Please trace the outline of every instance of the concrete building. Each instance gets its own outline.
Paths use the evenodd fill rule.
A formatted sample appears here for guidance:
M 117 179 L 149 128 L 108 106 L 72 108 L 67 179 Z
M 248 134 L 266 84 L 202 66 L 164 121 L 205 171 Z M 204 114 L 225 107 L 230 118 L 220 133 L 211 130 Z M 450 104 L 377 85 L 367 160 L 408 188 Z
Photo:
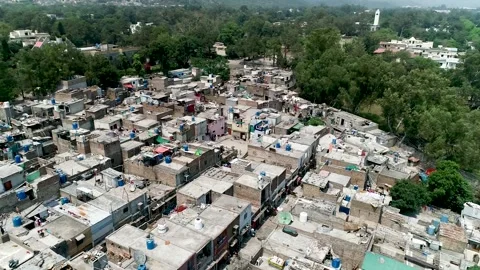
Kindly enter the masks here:
M 156 237 L 169 242 L 184 249 L 195 253 L 194 258 L 194 269 L 206 269 L 213 261 L 213 242 L 211 238 L 203 235 L 192 229 L 172 222 L 167 219 L 162 219 L 157 222 L 157 228 L 152 229 L 150 233 Z
M 215 206 L 210 206 L 203 211 L 199 216 L 188 223 L 187 228 L 193 229 L 199 233 L 211 238 L 213 241 L 213 256 L 215 263 L 219 262 L 226 257 L 230 245 L 236 238 L 238 233 L 235 229 L 235 221 L 239 215 Z M 201 221 L 202 226 L 198 225 Z
M 4 164 L 0 164 L 0 178 L 1 182 L 0 189 L 0 194 L 1 194 L 12 189 L 15 189 L 25 182 L 24 172 L 23 171 L 22 167 L 18 166 L 14 164 L 6 163 L 2 163 Z
M 89 116 L 93 118 L 94 119 L 101 119 L 107 115 L 107 110 L 109 107 L 108 105 L 100 104 L 96 104 L 92 106 L 85 110 L 86 116 L 89 117 Z
M 359 192 L 355 194 L 351 200 L 350 211 L 350 216 L 363 220 L 367 220 L 375 223 L 379 223 L 383 207 L 384 206 L 389 204 L 391 200 L 391 197 L 369 192 Z
M 192 205 L 206 205 L 216 201 L 220 197 L 224 194 L 233 196 L 233 184 L 224 181 L 218 180 L 202 175 L 197 178 L 177 191 L 177 205 L 183 205 L 181 204 Z
M 132 140 L 125 142 L 120 145 L 122 152 L 122 158 L 125 159 L 131 158 L 133 156 L 140 154 L 141 150 L 141 149 L 144 145 L 144 143 Z
M 118 116 L 108 116 L 103 118 L 102 118 L 94 121 L 95 129 L 111 130 L 120 128 L 122 125 L 122 118 Z
M 303 195 L 308 198 L 312 198 L 329 201 L 336 202 L 341 194 L 344 187 L 350 186 L 350 177 L 326 171 L 320 171 L 318 174 L 313 172 L 308 172 L 302 179 Z
M 17 42 L 21 43 L 23 47 L 34 46 L 38 42 L 42 42 L 45 40 L 49 40 L 51 36 L 47 33 L 40 33 L 36 30 L 34 31 L 27 29 L 23 30 L 15 30 L 9 33 L 9 38 L 10 42 Z
M 124 261 L 133 258 L 135 251 L 139 251 L 146 255 L 147 260 L 153 260 L 157 262 L 161 262 L 160 269 L 179 269 L 184 270 L 191 269 L 195 269 L 195 262 L 196 256 L 195 252 L 181 248 L 168 240 L 164 240 L 156 236 L 150 237 L 155 244 L 153 249 L 147 249 L 146 241 L 148 233 L 144 231 L 131 226 L 132 225 L 126 225 L 108 236 L 106 240 L 109 260 L 114 261 Z
M 82 89 L 87 88 L 86 77 L 84 76 L 78 75 L 74 75 L 69 79 L 60 81 L 58 85 L 57 86 L 57 90 L 80 89 Z
M 89 141 L 90 143 L 90 147 L 92 154 L 94 154 L 110 158 L 113 168 L 117 168 L 123 164 L 122 151 L 120 144 L 119 136 L 107 134 L 103 134 L 99 136 L 91 138 Z
M 295 134 L 296 135 L 279 139 L 274 137 L 265 135 L 257 139 L 252 139 L 248 146 L 248 156 L 258 158 L 266 161 L 270 164 L 281 166 L 286 168 L 290 173 L 294 173 L 299 169 L 307 169 L 312 159 L 316 153 L 316 149 L 319 141 L 319 137 Z
M 238 214 L 237 218 L 234 222 L 234 234 L 238 235 L 238 241 L 230 243 L 230 247 L 234 246 L 237 251 L 240 247 L 243 239 L 251 226 L 253 216 L 251 202 L 227 195 L 221 195 L 217 200 L 212 203 L 212 205 Z
M 138 219 L 144 219 L 144 223 L 149 220 L 149 213 L 147 201 L 147 195 L 146 190 L 136 188 L 132 188 L 132 184 L 129 184 L 125 187 L 120 187 L 112 188 L 102 195 L 95 199 L 88 202 L 88 203 L 111 214 L 114 229 L 117 229 L 128 223 L 134 222 Z
M 112 215 L 108 212 L 100 209 L 90 204 L 87 203 L 77 206 L 70 204 L 57 205 L 52 209 L 57 212 L 67 216 L 83 224 L 88 227 L 91 232 L 91 242 L 92 246 L 94 246 L 101 242 L 109 234 L 114 231 Z
M 435 49 L 434 46 L 433 41 L 429 41 L 425 42 L 421 40 L 411 37 L 411 38 L 400 40 L 393 40 L 386 42 L 384 41 L 380 42 L 379 48 L 373 53 L 381 54 L 387 51 L 396 52 L 402 51 L 406 51 L 410 53 L 412 57 L 421 57 L 425 58 L 430 59 L 438 63 L 442 69 L 454 69 L 461 63 L 460 56 L 461 54 L 459 53 L 457 48 L 452 48 L 439 46 Z

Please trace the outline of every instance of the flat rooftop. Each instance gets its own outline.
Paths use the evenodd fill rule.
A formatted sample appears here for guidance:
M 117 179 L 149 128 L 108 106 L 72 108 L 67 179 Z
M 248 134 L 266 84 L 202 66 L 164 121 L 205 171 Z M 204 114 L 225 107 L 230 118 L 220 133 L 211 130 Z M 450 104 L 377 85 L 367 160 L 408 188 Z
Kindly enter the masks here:
M 7 178 L 12 175 L 22 172 L 23 170 L 21 167 L 14 164 L 2 164 L 4 165 L 0 166 L 0 178 L 5 179 L 3 178 Z
M 148 129 L 156 125 L 159 125 L 159 122 L 155 120 L 151 119 L 146 119 L 133 123 L 137 126 L 139 126 L 143 128 Z
M 41 252 L 31 259 L 17 268 L 15 269 L 22 270 L 41 270 L 52 269 L 52 266 L 63 263 L 67 259 L 62 256 L 56 253 L 49 249 L 48 249 Z
M 120 146 L 123 151 L 128 151 L 133 149 L 142 147 L 144 144 L 144 143 L 132 140 L 128 141 L 123 143 L 122 142 Z
M 195 255 L 195 252 L 186 250 L 175 245 L 168 241 L 166 241 L 154 236 L 155 248 L 152 250 L 148 250 L 146 247 L 146 238 L 137 238 L 133 240 L 134 238 L 129 237 L 127 241 L 131 241 L 130 248 L 134 250 L 139 250 L 143 252 L 147 257 L 167 264 L 177 268 L 181 269 L 186 262 Z
M 56 237 L 64 240 L 68 240 L 73 238 L 81 234 L 86 231 L 89 227 L 85 224 L 75 219 L 65 215 L 61 216 L 53 221 L 46 224 L 44 227 L 49 233 Z
M 238 180 L 239 175 L 237 175 L 228 171 L 224 170 L 220 168 L 212 167 L 204 172 L 202 175 L 211 179 L 213 179 L 220 180 L 224 182 L 234 183 L 237 178 Z
M 199 216 L 203 221 L 204 225 L 201 230 L 196 230 L 194 226 L 194 219 L 186 226 L 192 229 L 201 233 L 202 234 L 212 238 L 213 239 L 217 238 L 220 234 L 224 232 L 227 228 L 239 215 L 230 211 L 214 206 L 210 206 L 202 212 Z
M 178 194 L 182 194 L 189 197 L 196 199 L 200 198 L 201 197 L 211 191 L 211 189 L 202 185 L 195 180 L 182 187 L 179 191 L 178 189 Z
M 358 166 L 361 166 L 363 162 L 363 157 L 361 156 L 352 154 L 347 152 L 341 151 L 334 149 L 334 150 L 330 152 L 325 154 L 324 157 L 327 159 L 342 161 L 346 163 Z
M 221 193 L 222 194 L 224 193 L 233 187 L 233 184 L 231 183 L 215 179 L 202 175 L 196 179 L 192 182 L 209 189 L 217 193 Z
M 110 213 L 94 206 L 90 204 L 84 204 L 77 206 L 69 203 L 69 204 L 58 205 L 54 207 L 54 210 L 72 218 L 88 226 L 92 226 L 98 223 L 107 218 L 111 217 Z
M 77 181 L 76 184 L 74 183 L 60 189 L 60 191 L 69 195 L 73 197 L 77 197 L 78 192 L 82 192 L 90 194 L 95 198 L 99 197 L 100 196 L 105 193 L 106 193 L 106 191 L 103 187 L 99 186 L 94 186 L 95 182 L 94 178 L 86 181 Z
M 308 172 L 302 180 L 303 183 L 305 183 L 319 187 L 324 188 L 329 183 L 333 183 L 341 185 L 345 188 L 350 182 L 351 177 L 334 173 L 332 173 L 327 171 L 321 170 L 318 174 L 313 172 Z
M 211 204 L 213 206 L 227 210 L 239 214 L 241 213 L 250 206 L 251 208 L 251 204 L 248 201 L 231 196 L 227 195 L 223 195 Z
M 171 163 L 169 163 L 163 162 L 155 166 L 157 166 L 167 168 L 171 170 L 175 171 L 178 173 L 180 173 L 184 171 L 188 170 L 188 167 L 183 164 L 175 162 L 175 158 L 173 158 Z
M 132 240 L 139 239 L 145 240 L 148 234 L 147 232 L 132 226 L 128 224 L 123 226 L 108 236 L 107 235 L 106 240 L 121 246 L 125 247 L 129 247 L 130 243 L 131 245 Z
M 194 230 L 190 228 L 179 225 L 166 219 L 162 219 L 157 222 L 157 224 L 164 224 L 168 227 L 167 232 L 163 233 L 160 233 L 157 228 L 152 229 L 151 234 L 165 241 L 170 241 L 171 244 L 193 252 L 198 252 L 209 243 L 212 241 L 209 237 L 199 234 L 198 231 Z
M 239 184 L 250 187 L 251 188 L 258 189 L 260 186 L 263 190 L 267 185 L 268 184 L 264 181 L 265 183 L 261 186 L 259 185 L 259 181 L 258 177 L 252 175 L 246 174 L 245 174 L 241 176 L 235 181 L 235 184 Z
M 9 261 L 13 259 L 14 260 L 18 260 L 19 264 L 21 264 L 29 260 L 34 256 L 33 252 L 30 251 L 15 243 L 11 241 L 7 241 L 9 242 L 1 243 L 0 246 L 0 268 L 3 269 L 11 269 L 9 266 Z
M 74 160 L 68 160 L 66 161 L 61 163 L 53 166 L 56 169 L 61 169 L 63 173 L 64 173 L 68 176 L 72 176 L 83 173 L 89 170 L 89 168 L 84 166 L 80 164 Z

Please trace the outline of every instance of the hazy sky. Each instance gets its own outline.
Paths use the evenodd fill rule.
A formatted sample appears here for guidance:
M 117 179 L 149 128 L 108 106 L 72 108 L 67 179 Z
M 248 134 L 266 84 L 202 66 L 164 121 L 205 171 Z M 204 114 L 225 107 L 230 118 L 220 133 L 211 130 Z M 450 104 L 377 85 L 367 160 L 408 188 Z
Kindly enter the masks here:
M 438 6 L 444 4 L 448 6 L 449 7 L 480 7 L 480 0 L 399 0 L 401 1 L 395 0 L 385 0 L 385 2 L 390 2 L 399 4 L 404 3 L 406 3 L 412 5 L 433 6 Z

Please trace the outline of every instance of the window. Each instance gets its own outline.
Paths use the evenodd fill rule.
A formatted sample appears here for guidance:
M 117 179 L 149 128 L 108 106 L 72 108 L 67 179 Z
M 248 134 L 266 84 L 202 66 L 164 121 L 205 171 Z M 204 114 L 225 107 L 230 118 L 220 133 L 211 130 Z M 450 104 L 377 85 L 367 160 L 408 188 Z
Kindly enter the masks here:
M 126 207 L 123 209 L 123 213 L 127 213 L 128 211 L 128 207 Z
M 247 211 L 244 215 L 244 219 L 247 219 L 248 215 Z

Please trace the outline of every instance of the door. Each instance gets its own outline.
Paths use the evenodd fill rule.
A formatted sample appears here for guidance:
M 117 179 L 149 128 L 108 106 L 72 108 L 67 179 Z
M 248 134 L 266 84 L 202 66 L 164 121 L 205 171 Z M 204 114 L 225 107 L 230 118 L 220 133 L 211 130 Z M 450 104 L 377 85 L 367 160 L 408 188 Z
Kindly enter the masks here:
M 4 183 L 5 191 L 7 191 L 11 189 L 12 189 L 12 185 L 11 181 L 7 181 L 9 182 Z

